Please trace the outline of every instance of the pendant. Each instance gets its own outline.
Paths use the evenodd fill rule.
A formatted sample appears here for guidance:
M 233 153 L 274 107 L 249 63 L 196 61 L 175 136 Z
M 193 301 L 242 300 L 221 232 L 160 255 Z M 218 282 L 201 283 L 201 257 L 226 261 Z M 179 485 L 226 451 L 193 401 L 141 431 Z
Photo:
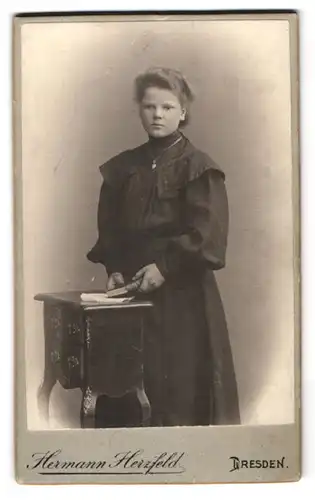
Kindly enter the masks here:
M 156 167 L 156 162 L 157 161 L 153 160 L 152 165 L 152 169 L 153 171 Z

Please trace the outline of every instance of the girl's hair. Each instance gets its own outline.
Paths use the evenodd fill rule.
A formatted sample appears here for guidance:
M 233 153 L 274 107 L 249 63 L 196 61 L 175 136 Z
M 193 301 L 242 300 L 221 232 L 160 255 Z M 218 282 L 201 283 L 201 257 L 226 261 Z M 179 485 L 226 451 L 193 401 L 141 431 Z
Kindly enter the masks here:
M 180 71 L 168 68 L 157 67 L 155 68 L 151 68 L 136 77 L 134 85 L 135 87 L 135 98 L 138 103 L 142 101 L 145 91 L 148 87 L 156 87 L 166 89 L 172 91 L 178 98 L 182 107 L 186 109 L 186 114 L 185 118 L 181 123 L 181 127 L 187 125 L 190 117 L 190 105 L 194 99 L 194 95 L 190 86 L 186 79 Z

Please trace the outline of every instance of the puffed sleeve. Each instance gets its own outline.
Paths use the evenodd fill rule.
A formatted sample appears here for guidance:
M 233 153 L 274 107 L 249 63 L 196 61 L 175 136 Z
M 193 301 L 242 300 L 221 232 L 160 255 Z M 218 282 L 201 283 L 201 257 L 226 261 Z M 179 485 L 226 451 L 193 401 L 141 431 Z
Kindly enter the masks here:
M 100 167 L 100 170 L 103 177 L 103 181 L 100 192 L 97 215 L 98 238 L 96 243 L 93 247 L 87 254 L 88 260 L 95 263 L 102 263 L 106 268 L 107 273 L 118 272 L 122 272 L 121 268 L 123 258 L 122 253 L 120 211 L 119 202 L 120 198 L 119 193 L 121 186 L 121 169 L 123 169 L 123 157 L 119 155 Z
M 225 266 L 229 218 L 227 197 L 224 174 L 220 171 L 215 169 L 208 169 L 195 179 L 186 184 L 183 198 L 184 232 L 178 236 L 168 239 L 155 261 L 164 277 L 193 268 L 208 267 L 215 271 Z

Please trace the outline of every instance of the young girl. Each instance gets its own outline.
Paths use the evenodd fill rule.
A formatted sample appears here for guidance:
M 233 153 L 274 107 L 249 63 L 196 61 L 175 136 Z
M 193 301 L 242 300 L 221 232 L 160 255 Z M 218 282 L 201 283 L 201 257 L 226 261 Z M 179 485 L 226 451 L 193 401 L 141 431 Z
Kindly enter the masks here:
M 163 68 L 153 68 L 137 77 L 135 83 L 135 93 L 142 125 L 149 138 L 145 144 L 117 155 L 99 168 L 103 177 L 98 210 L 99 239 L 87 257 L 94 263 L 103 263 L 109 276 L 108 290 L 128 283 L 128 290 L 137 292 L 154 303 L 154 313 L 144 326 L 144 377 L 145 389 L 151 404 L 153 426 L 239 424 L 238 398 L 233 363 L 224 312 L 213 271 L 224 268 L 228 226 L 228 209 L 224 174 L 209 156 L 195 148 L 181 131 L 188 121 L 193 96 L 188 83 L 180 72 Z

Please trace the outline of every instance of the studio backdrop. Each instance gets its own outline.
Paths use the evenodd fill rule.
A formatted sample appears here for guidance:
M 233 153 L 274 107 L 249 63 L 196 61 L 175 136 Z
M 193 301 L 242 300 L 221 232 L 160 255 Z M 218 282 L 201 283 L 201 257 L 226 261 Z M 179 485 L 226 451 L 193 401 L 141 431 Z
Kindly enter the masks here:
M 99 166 L 117 153 L 145 142 L 147 138 L 139 122 L 137 106 L 133 99 L 133 80 L 139 73 L 152 66 L 170 67 L 181 70 L 193 87 L 196 98 L 185 134 L 199 148 L 209 154 L 225 173 L 230 213 L 230 224 L 226 268 L 216 273 L 226 313 L 239 391 L 242 424 L 273 424 L 294 422 L 294 336 L 292 171 L 290 85 L 289 26 L 285 21 L 183 21 L 179 22 L 164 21 L 44 23 L 23 27 L 22 34 L 21 75 L 22 101 L 23 262 L 26 374 L 28 427 L 35 430 L 41 426 L 37 410 L 36 392 L 42 378 L 44 363 L 44 342 L 41 304 L 33 300 L 36 293 L 103 288 L 106 282 L 105 269 L 99 264 L 93 264 L 86 259 L 86 254 L 93 245 L 97 235 L 97 206 L 101 182 Z M 57 384 L 51 396 L 51 426 L 58 428 L 79 427 L 80 390 L 66 391 Z

